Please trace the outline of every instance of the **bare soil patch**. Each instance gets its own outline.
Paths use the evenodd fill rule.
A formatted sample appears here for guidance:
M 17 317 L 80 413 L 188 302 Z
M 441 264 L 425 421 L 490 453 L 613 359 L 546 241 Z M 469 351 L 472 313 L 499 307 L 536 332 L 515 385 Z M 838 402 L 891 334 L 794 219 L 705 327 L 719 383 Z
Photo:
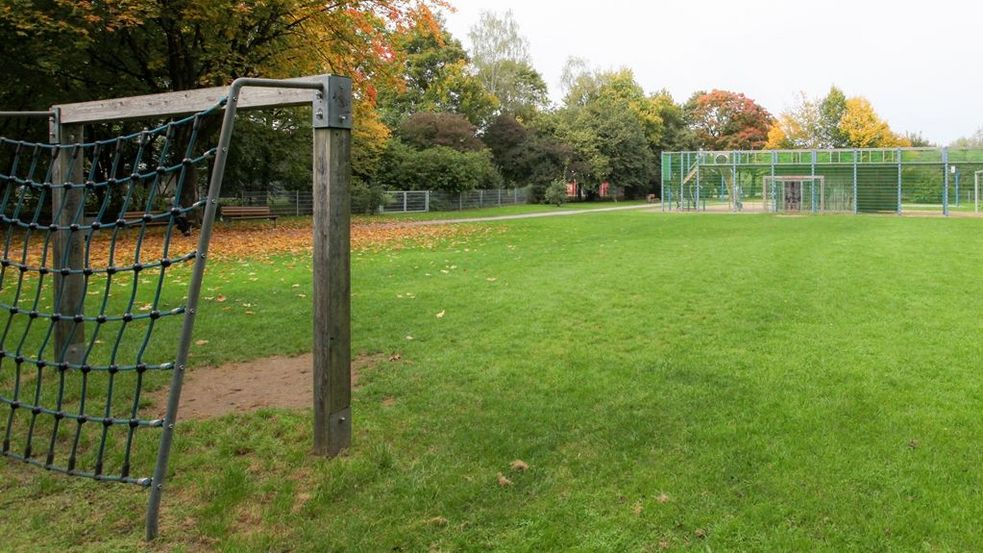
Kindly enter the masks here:
M 297 357 L 273 357 L 215 367 L 207 367 L 193 370 L 185 377 L 179 409 L 179 418 L 198 420 L 219 417 L 233 413 L 249 412 L 265 408 L 301 409 L 312 407 L 313 401 L 313 354 Z M 355 358 L 352 363 L 353 385 L 357 385 L 360 372 L 378 365 L 389 358 L 383 354 L 365 354 Z M 166 387 L 151 396 L 155 407 L 163 416 L 168 391 Z

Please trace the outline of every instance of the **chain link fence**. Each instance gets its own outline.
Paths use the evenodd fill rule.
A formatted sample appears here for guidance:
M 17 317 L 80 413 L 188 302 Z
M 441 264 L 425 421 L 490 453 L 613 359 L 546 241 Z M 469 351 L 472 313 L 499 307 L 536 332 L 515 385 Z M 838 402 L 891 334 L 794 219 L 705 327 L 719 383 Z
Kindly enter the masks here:
M 421 213 L 433 211 L 452 211 L 521 204 L 527 203 L 530 195 L 529 187 L 512 189 L 476 190 L 458 193 L 439 191 L 387 191 L 385 203 L 378 209 L 382 213 Z M 279 216 L 311 216 L 313 212 L 313 193 L 308 191 L 269 192 L 243 192 L 233 197 L 225 197 L 220 200 L 221 205 L 234 206 L 268 206 L 272 213 Z
M 528 203 L 530 189 L 524 188 L 488 190 L 475 190 L 458 193 L 439 191 L 393 191 L 387 192 L 388 201 L 383 205 L 381 211 L 385 213 L 407 213 L 437 211 L 454 211 Z

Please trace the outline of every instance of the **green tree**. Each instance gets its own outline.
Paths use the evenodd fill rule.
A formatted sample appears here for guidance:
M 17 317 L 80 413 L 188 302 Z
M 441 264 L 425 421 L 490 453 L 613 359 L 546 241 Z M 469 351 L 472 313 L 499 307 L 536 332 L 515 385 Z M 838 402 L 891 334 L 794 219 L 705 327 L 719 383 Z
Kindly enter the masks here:
M 774 122 L 768 134 L 768 140 L 765 147 L 769 149 L 811 149 L 823 147 L 823 125 L 821 104 L 810 99 L 803 91 L 797 103 L 782 112 Z
M 849 140 L 840 127 L 840 123 L 846 111 L 846 96 L 839 88 L 832 86 L 827 94 L 819 104 L 820 119 L 819 128 L 819 138 L 818 143 L 820 148 L 843 148 L 849 146 Z
M 359 122 L 354 131 L 353 158 L 368 172 L 388 138 L 388 130 L 379 125 L 374 102 L 378 87 L 394 82 L 400 66 L 394 41 L 406 27 L 435 24 L 433 9 L 444 4 L 439 0 L 357 0 L 327 3 L 310 0 L 269 0 L 262 2 L 241 2 L 229 0 L 128 0 L 124 2 L 91 2 L 11 0 L 0 6 L 1 52 L 9 75 L 0 84 L 0 97 L 7 106 L 40 110 L 56 103 L 180 90 L 226 84 L 238 77 L 259 76 L 277 78 L 319 73 L 345 74 L 353 77 L 356 87 L 355 115 Z M 284 111 L 280 120 L 268 121 L 278 133 L 272 135 L 247 122 L 235 139 L 257 159 L 281 159 L 275 143 L 288 138 L 303 121 Z M 260 181 L 290 182 L 289 173 L 271 174 L 269 167 L 284 167 L 280 162 L 254 168 L 265 176 L 248 178 L 240 172 L 241 181 L 251 186 Z M 215 133 L 215 128 L 205 128 L 203 133 Z M 300 160 L 302 155 L 287 157 Z
M 533 186 L 533 198 L 539 198 L 551 182 L 562 178 L 574 155 L 573 150 L 568 146 L 558 141 L 548 133 L 536 127 L 528 128 L 511 115 L 503 114 L 496 119 L 482 135 L 482 139 L 492 152 L 493 158 L 507 186 Z
M 645 132 L 645 127 L 632 111 L 627 103 L 613 95 L 603 95 L 585 105 L 569 105 L 557 112 L 557 136 L 572 147 L 581 161 L 580 171 L 574 170 L 571 175 L 591 195 L 595 194 L 602 182 L 610 182 L 613 186 L 623 189 L 629 195 L 636 195 L 649 189 L 655 172 L 655 158 Z
M 472 46 L 472 57 L 478 78 L 489 92 L 499 100 L 502 113 L 527 119 L 548 103 L 548 89 L 541 75 L 533 68 L 528 51 L 528 41 L 521 33 L 510 10 L 501 15 L 491 12 L 483 12 L 477 24 L 473 26 L 469 34 Z
M 392 139 L 383 157 L 375 183 L 392 190 L 438 190 L 452 192 L 458 192 L 482 188 L 498 188 L 501 184 L 501 177 L 492 163 L 491 154 L 487 149 L 479 151 L 460 151 L 444 146 L 439 146 L 422 149 L 415 148 L 397 139 Z
M 386 123 L 395 129 L 409 116 L 418 112 L 450 112 L 463 114 L 472 124 L 482 126 L 491 118 L 500 103 L 474 75 L 469 57 L 459 41 L 447 31 L 442 20 L 438 20 L 436 29 L 421 22 L 394 40 L 394 46 L 403 58 L 403 70 L 394 86 L 385 87 L 380 90 L 379 101 Z
M 914 131 L 905 132 L 905 139 L 909 142 L 912 147 L 937 147 L 937 145 L 923 136 L 920 132 Z M 980 135 L 981 140 L 980 144 L 983 145 L 983 131 Z
M 982 127 L 970 136 L 957 139 L 950 144 L 951 147 L 960 148 L 983 148 L 983 127 Z

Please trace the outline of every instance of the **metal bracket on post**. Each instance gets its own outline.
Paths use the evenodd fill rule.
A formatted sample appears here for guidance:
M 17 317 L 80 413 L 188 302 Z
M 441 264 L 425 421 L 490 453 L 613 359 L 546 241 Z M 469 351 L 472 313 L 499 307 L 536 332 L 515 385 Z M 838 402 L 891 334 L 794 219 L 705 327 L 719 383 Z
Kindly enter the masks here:
M 313 128 L 318 129 L 332 128 L 337 129 L 352 129 L 353 120 L 352 115 L 352 82 L 350 78 L 337 76 L 329 76 L 324 79 L 323 91 L 318 91 L 313 106 Z

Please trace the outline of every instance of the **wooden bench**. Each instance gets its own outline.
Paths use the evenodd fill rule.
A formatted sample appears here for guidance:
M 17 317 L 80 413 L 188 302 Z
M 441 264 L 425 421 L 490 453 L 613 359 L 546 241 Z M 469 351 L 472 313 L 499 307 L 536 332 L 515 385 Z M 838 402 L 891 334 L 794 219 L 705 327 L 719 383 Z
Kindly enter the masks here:
M 269 206 L 221 206 L 220 216 L 223 221 L 238 219 L 244 220 L 249 219 L 263 219 L 273 221 L 274 227 L 276 226 L 277 215 L 273 214 Z
M 148 213 L 155 218 L 148 222 L 143 222 L 147 227 L 156 226 L 165 226 L 169 224 L 170 218 L 165 216 L 166 212 L 160 212 L 156 213 Z M 186 236 L 191 236 L 191 226 L 186 217 L 180 216 L 175 219 L 175 225 L 180 232 Z M 138 221 L 142 221 L 144 217 L 147 213 L 143 211 L 129 211 L 124 213 L 124 219 L 129 222 Z
M 135 221 L 142 221 L 144 217 L 147 213 L 143 211 L 129 211 L 124 213 L 124 219 L 131 224 Z M 169 219 L 165 217 L 161 217 L 145 223 L 148 226 L 157 226 L 168 225 Z M 150 213 L 151 216 L 157 217 L 164 214 L 162 213 Z

